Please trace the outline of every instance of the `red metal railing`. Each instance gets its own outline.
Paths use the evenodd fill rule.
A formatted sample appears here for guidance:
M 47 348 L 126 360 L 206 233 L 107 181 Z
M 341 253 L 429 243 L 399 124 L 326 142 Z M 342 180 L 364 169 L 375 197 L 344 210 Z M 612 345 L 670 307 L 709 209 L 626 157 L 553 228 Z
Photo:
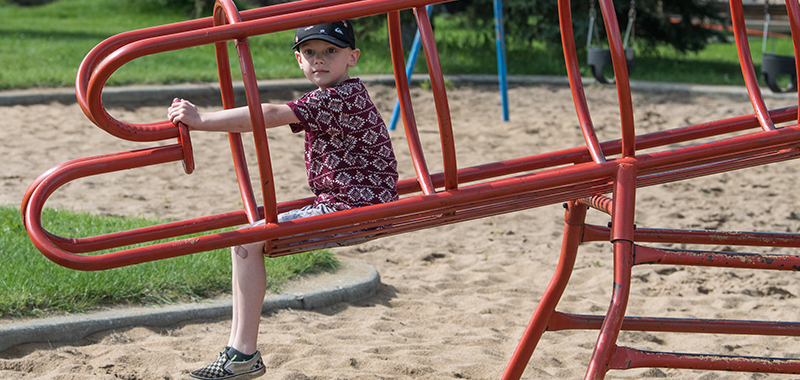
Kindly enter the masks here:
M 76 81 L 77 100 L 87 117 L 106 132 L 123 139 L 145 142 L 178 139 L 176 144 L 76 159 L 56 166 L 35 179 L 22 200 L 22 217 L 34 244 L 48 259 L 66 267 L 81 270 L 101 270 L 259 241 L 267 241 L 267 255 L 278 256 L 300 252 L 324 243 L 358 238 L 370 239 L 566 201 L 565 226 L 561 255 L 557 270 L 506 369 L 503 379 L 519 379 L 543 332 L 568 329 L 599 329 L 600 333 L 585 378 L 601 379 L 609 369 L 655 366 L 794 373 L 800 370 L 799 360 L 647 352 L 615 345 L 620 330 L 634 330 L 734 334 L 800 335 L 800 324 L 784 322 L 625 317 L 632 266 L 657 263 L 790 270 L 800 264 L 799 256 L 656 249 L 638 244 L 652 242 L 799 247 L 800 235 L 763 232 L 733 232 L 632 228 L 637 188 L 797 158 L 800 153 L 800 131 L 797 107 L 768 110 L 760 93 L 746 41 L 740 0 L 730 2 L 738 53 L 754 113 L 636 136 L 630 85 L 612 0 L 600 0 L 614 66 L 621 119 L 621 139 L 602 143 L 597 140 L 582 85 L 573 32 L 569 0 L 559 0 L 562 40 L 569 81 L 585 145 L 578 147 L 459 169 L 456 162 L 451 116 L 433 33 L 424 6 L 445 0 L 304 0 L 239 13 L 229 0 L 219 0 L 212 17 L 124 33 L 99 43 L 82 62 Z M 393 65 L 404 125 L 416 177 L 400 181 L 397 188 L 403 197 L 398 201 L 280 223 L 276 223 L 278 213 L 310 203 L 311 198 L 276 203 L 269 151 L 247 37 L 336 20 L 353 18 L 387 13 Z M 223 108 L 234 107 L 226 41 L 235 41 L 253 128 L 264 205 L 258 206 L 249 178 L 240 134 L 228 135 L 244 209 L 87 238 L 67 238 L 54 235 L 42 227 L 41 215 L 46 199 L 63 185 L 79 178 L 182 160 L 188 175 L 195 169 L 189 130 L 166 121 L 137 125 L 114 119 L 104 108 L 101 94 L 108 78 L 121 66 L 141 56 L 215 43 Z M 443 154 L 444 173 L 430 174 L 421 146 L 405 73 L 398 11 L 413 8 L 418 23 L 431 78 Z M 555 310 L 572 270 L 580 243 L 606 240 L 613 244 L 615 273 L 611 307 L 605 317 L 560 313 Z M 611 227 L 594 226 L 584 223 L 589 206 L 611 215 Z M 800 6 L 794 1 L 787 0 L 793 39 L 800 35 Z M 266 218 L 266 225 L 221 232 L 212 231 L 251 223 Z M 715 141 L 700 143 L 694 141 L 724 135 Z M 117 251 L 96 255 L 83 254 L 108 249 Z M 681 149 L 668 148 L 678 142 L 689 143 Z M 637 153 L 637 148 L 654 150 L 650 153 Z M 174 239 L 165 243 L 153 243 L 162 239 Z

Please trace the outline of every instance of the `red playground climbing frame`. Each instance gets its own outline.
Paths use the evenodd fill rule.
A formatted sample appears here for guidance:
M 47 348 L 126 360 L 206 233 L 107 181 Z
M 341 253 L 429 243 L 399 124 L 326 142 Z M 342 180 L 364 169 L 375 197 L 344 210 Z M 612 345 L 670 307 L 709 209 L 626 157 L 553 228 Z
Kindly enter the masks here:
M 62 266 L 79 270 L 101 270 L 266 240 L 266 255 L 277 256 L 300 252 L 320 243 L 357 238 L 370 239 L 557 203 L 566 204 L 565 227 L 559 266 L 506 368 L 503 379 L 520 379 L 543 332 L 568 329 L 598 329 L 599 334 L 585 379 L 602 379 L 608 371 L 638 367 L 661 367 L 784 373 L 800 373 L 800 359 L 729 356 L 642 351 L 616 345 L 619 330 L 800 336 L 800 323 L 786 322 L 625 317 L 633 266 L 643 264 L 695 265 L 796 271 L 800 266 L 800 256 L 658 249 L 639 244 L 669 242 L 694 244 L 800 247 L 800 234 L 752 232 L 734 232 L 633 228 L 635 197 L 638 188 L 797 158 L 800 154 L 800 130 L 797 107 L 768 110 L 761 95 L 746 38 L 741 0 L 731 0 L 730 6 L 741 68 L 754 112 L 750 114 L 636 136 L 629 80 L 612 0 L 599 0 L 613 59 L 621 123 L 621 139 L 601 143 L 597 140 L 583 90 L 573 34 L 569 0 L 558 0 L 563 48 L 574 104 L 585 141 L 585 146 L 461 169 L 457 168 L 447 97 L 433 33 L 424 7 L 436 0 L 305 0 L 241 12 L 228 0 L 218 0 L 212 17 L 128 32 L 107 39 L 94 48 L 81 63 L 76 82 L 78 102 L 89 119 L 106 132 L 126 140 L 148 142 L 177 139 L 174 144 L 72 160 L 52 168 L 35 180 L 22 199 L 22 218 L 34 244 L 49 259 Z M 311 198 L 276 203 L 269 150 L 247 38 L 319 23 L 387 13 L 398 98 L 417 177 L 398 182 L 401 200 L 277 224 L 277 213 L 310 203 Z M 245 162 L 241 135 L 230 133 L 229 138 L 244 208 L 211 216 L 85 238 L 66 238 L 51 234 L 42 227 L 41 214 L 46 199 L 61 186 L 77 178 L 181 160 L 188 175 L 194 170 L 191 139 L 186 127 L 165 121 L 135 125 L 114 119 L 104 108 L 101 95 L 107 79 L 124 64 L 142 56 L 215 43 L 223 107 L 234 107 L 226 41 L 235 41 L 252 119 L 263 203 L 258 207 Z M 399 12 L 413 8 L 421 34 L 436 106 L 444 163 L 444 173 L 430 174 L 420 143 L 405 75 Z M 611 304 L 605 316 L 572 315 L 555 311 L 572 270 L 580 243 L 589 241 L 609 241 L 613 247 L 614 283 Z M 796 54 L 800 45 L 800 9 L 796 1 L 786 0 Z M 590 207 L 610 215 L 609 227 L 584 224 L 585 216 Z M 265 218 L 266 225 L 221 232 L 211 231 L 250 223 Z M 701 143 L 696 141 L 734 132 L 738 135 Z M 110 254 L 83 255 L 105 249 L 118 249 Z M 666 147 L 679 141 L 690 144 L 673 150 Z M 135 249 L 123 247 L 143 243 L 150 244 Z M 173 239 L 166 243 L 151 243 L 160 239 Z M 201 234 L 192 238 L 179 238 L 188 234 Z M 637 154 L 637 149 L 652 152 Z

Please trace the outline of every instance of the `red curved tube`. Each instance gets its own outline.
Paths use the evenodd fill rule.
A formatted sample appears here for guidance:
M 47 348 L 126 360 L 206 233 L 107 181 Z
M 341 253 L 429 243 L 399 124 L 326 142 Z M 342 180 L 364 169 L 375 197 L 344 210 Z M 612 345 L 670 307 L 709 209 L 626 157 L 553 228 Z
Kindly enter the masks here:
M 237 39 L 235 44 L 240 63 L 251 122 L 256 151 L 265 212 L 264 218 L 268 224 L 277 222 L 276 199 L 271 161 L 267 139 L 266 128 L 251 52 L 246 38 Z M 241 19 L 235 5 L 231 0 L 216 0 L 214 12 L 215 27 L 226 22 L 235 25 L 241 23 Z M 248 217 L 252 223 L 258 220 L 259 215 L 250 207 Z M 242 193 L 242 199 L 252 198 L 252 188 L 240 186 L 240 191 L 249 189 L 250 193 Z M 230 77 L 229 66 L 219 66 L 220 78 L 224 77 L 222 70 Z M 246 172 L 244 165 L 244 159 L 235 163 L 242 166 L 237 172 Z M 249 177 L 239 179 L 240 183 L 245 180 L 249 181 Z M 225 16 L 226 20 L 221 19 Z M 217 47 L 221 46 L 218 42 Z
M 297 28 L 314 23 L 319 23 L 385 13 L 393 10 L 418 7 L 447 0 L 400 0 L 389 2 L 378 0 L 363 0 L 345 3 L 330 0 L 319 2 L 313 2 L 317 7 L 301 12 L 274 15 L 245 21 L 240 23 L 188 30 L 186 23 L 173 28 L 184 31 L 173 34 L 164 34 L 160 28 L 141 34 L 149 37 L 134 40 L 135 35 L 126 36 L 127 43 L 123 46 L 118 42 L 106 44 L 104 48 L 117 47 L 113 52 L 98 52 L 81 67 L 83 68 L 95 65 L 94 71 L 88 69 L 80 70 L 77 90 L 79 101 L 90 119 L 100 128 L 117 137 L 133 141 L 156 141 L 178 137 L 178 130 L 168 121 L 140 124 L 127 123 L 115 119 L 104 109 L 101 97 L 103 88 L 112 74 L 124 64 L 137 58 L 158 53 L 221 42 Z M 104 54 L 105 58 L 99 64 L 96 59 Z
M 605 162 L 606 160 L 594 129 L 584 91 L 578 63 L 574 36 L 572 27 L 571 6 L 569 0 L 559 0 L 558 4 L 559 14 L 559 21 L 566 67 L 573 100 L 579 121 L 582 133 L 589 152 L 594 162 L 599 163 Z
M 451 116 L 448 104 L 444 80 L 432 28 L 425 7 L 421 6 L 414 9 L 415 14 L 428 68 L 438 121 L 443 159 L 445 178 L 445 190 L 456 190 L 458 185 L 456 155 L 452 129 Z
M 622 157 L 635 157 L 635 133 L 633 111 L 629 78 L 625 56 L 617 19 L 612 0 L 599 0 L 608 37 L 609 43 L 615 75 L 621 122 L 622 152 Z
M 390 46 L 400 109 L 407 138 L 410 153 L 419 184 L 423 193 L 427 195 L 434 193 L 435 190 L 422 148 L 410 96 L 408 80 L 405 71 L 405 63 L 403 57 L 402 34 L 401 29 L 399 12 L 395 11 L 387 14 L 388 22 Z
M 240 133 L 229 133 L 228 138 L 239 190 L 244 207 L 249 223 L 254 223 L 261 219 L 250 179 L 249 171 L 247 167 L 242 138 Z M 235 108 L 236 106 L 229 60 L 228 55 L 227 42 L 219 42 L 215 44 L 215 54 L 218 71 L 218 79 L 223 108 L 228 109 Z M 227 22 L 218 9 L 218 3 L 215 3 L 215 7 L 213 16 L 213 22 L 214 26 L 223 24 Z
M 745 83 L 756 117 L 759 121 L 761 126 L 764 131 L 774 130 L 775 126 L 769 116 L 768 111 L 758 84 L 758 80 L 755 72 L 749 47 L 749 43 L 744 20 L 742 4 L 742 0 L 730 0 L 731 16 L 739 60 Z
M 195 30 L 213 26 L 212 16 L 204 18 L 126 32 L 113 36 L 103 41 L 92 49 L 82 61 L 79 67 L 75 85 L 78 103 L 88 118 L 94 121 L 86 102 L 88 85 L 90 78 L 98 64 L 118 48 L 128 43 L 153 37 L 163 36 Z M 354 1 L 352 0 L 304 0 L 306 1 L 278 4 L 273 6 L 244 11 L 240 14 L 244 20 L 249 20 L 273 16 L 281 14 L 304 11 L 318 8 L 322 6 L 330 6 Z
M 795 61 L 797 61 L 797 57 L 800 57 L 800 6 L 797 1 L 786 0 L 787 12 L 789 18 Z M 796 77 L 800 79 L 800 66 L 796 64 Z M 798 102 L 800 105 L 800 92 L 798 92 Z

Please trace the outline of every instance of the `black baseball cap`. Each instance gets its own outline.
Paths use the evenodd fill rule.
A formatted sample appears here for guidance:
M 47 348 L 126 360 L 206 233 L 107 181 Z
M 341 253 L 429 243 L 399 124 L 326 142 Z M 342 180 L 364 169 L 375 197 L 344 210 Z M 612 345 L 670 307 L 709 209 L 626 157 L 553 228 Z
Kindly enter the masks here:
M 355 49 L 355 37 L 352 25 L 349 21 L 344 20 L 301 28 L 296 29 L 295 43 L 291 49 L 297 49 L 300 44 L 307 41 L 316 39 L 323 40 L 342 48 L 349 47 Z

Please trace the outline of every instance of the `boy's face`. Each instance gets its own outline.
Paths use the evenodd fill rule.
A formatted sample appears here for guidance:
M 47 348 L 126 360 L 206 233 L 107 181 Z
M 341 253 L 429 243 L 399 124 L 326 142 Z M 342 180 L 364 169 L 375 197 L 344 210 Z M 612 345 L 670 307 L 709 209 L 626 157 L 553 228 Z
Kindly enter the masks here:
M 360 50 L 348 47 L 342 48 L 322 40 L 310 40 L 300 45 L 295 53 L 298 63 L 307 78 L 321 89 L 325 89 L 339 84 L 348 79 L 349 79 L 349 67 L 355 66 L 360 55 Z

